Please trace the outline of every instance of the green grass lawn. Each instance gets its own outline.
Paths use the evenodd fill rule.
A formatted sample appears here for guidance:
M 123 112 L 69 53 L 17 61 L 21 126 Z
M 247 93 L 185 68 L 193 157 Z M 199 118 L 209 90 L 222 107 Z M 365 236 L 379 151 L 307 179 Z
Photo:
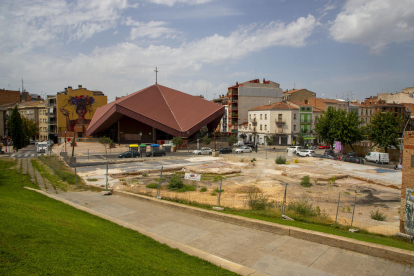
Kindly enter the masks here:
M 0 160 L 0 275 L 237 275 L 201 259 L 187 255 L 178 250 L 169 247 L 131 230 L 84 212 L 35 192 L 22 187 L 38 188 L 30 182 L 30 176 L 21 174 L 9 168 L 16 165 L 16 161 Z

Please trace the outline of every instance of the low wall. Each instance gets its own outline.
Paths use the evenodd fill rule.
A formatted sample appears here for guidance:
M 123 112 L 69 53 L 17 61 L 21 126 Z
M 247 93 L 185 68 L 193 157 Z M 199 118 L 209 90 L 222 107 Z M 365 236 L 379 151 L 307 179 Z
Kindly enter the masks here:
M 365 157 L 365 155 L 369 153 L 374 151 L 377 152 L 385 152 L 385 150 L 383 149 L 374 147 L 374 148 L 363 146 L 354 145 L 353 147 L 357 155 L 358 156 Z M 389 157 L 390 157 L 390 161 L 399 162 L 400 150 L 396 149 L 388 149 Z M 353 151 L 349 145 L 345 145 L 343 149 L 344 156 L 348 153 Z

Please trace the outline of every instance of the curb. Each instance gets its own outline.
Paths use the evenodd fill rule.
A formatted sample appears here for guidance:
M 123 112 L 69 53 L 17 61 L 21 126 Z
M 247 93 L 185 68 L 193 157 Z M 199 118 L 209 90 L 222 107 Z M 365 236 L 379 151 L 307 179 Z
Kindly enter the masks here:
M 34 189 L 29 187 L 25 187 L 23 188 L 37 192 L 61 202 L 62 202 L 78 209 L 112 222 L 124 227 L 131 229 L 151 238 L 172 248 L 177 249 L 189 255 L 194 256 L 209 262 L 215 265 L 241 275 L 252 276 L 266 276 L 267 274 L 262 273 L 250 268 L 233 262 L 209 253 L 200 250 L 190 246 L 177 242 L 167 239 L 155 233 L 149 232 L 144 229 L 115 218 L 90 209 L 83 206 L 61 198 L 43 191 Z
M 113 190 L 113 194 L 115 194 L 153 203 L 188 213 L 211 219 L 264 231 L 277 234 L 284 235 L 329 246 L 348 250 L 375 257 L 383 258 L 395 262 L 405 264 L 414 265 L 414 251 L 410 251 L 392 247 L 355 240 L 350 238 L 344 237 L 288 226 L 247 218 L 237 216 L 218 212 L 201 209 L 172 202 L 161 200 L 140 195 L 122 191 Z

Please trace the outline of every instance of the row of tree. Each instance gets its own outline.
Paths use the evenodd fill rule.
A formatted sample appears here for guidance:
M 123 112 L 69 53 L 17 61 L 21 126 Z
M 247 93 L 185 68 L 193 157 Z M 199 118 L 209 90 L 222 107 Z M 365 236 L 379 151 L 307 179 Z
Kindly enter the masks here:
M 363 122 L 356 112 L 347 112 L 341 109 L 336 109 L 329 107 L 327 111 L 322 113 L 322 114 L 315 126 L 315 130 L 319 135 L 320 139 L 331 145 L 336 141 L 341 142 L 342 146 L 348 144 L 354 152 L 353 144 L 357 143 L 363 140 L 370 140 L 374 145 L 385 149 L 385 153 L 392 146 L 399 148 L 397 140 L 403 123 L 403 119 L 401 115 L 396 116 L 395 113 L 389 112 L 377 112 L 372 119 L 370 124 L 366 126 L 362 126 Z
M 13 143 L 13 147 L 16 151 L 30 144 L 30 139 L 34 139 L 39 133 L 39 127 L 37 123 L 33 120 L 29 120 L 26 118 L 21 116 L 17 109 L 17 106 L 15 106 L 12 111 L 12 113 L 8 121 L 8 135 L 10 136 Z

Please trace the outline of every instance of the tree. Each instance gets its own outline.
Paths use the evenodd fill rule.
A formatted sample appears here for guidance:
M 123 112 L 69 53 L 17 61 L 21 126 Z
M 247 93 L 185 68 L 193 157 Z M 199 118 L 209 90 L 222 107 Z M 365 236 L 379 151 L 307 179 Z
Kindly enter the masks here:
M 23 132 L 22 141 L 22 145 L 23 147 L 29 145 L 30 143 L 30 139 L 28 135 L 28 131 L 27 120 L 24 116 L 22 119 L 22 128 Z
M 230 147 L 234 145 L 234 144 L 238 142 L 237 138 L 236 137 L 232 135 L 232 136 L 229 137 L 227 141 Z
M 328 107 L 328 111 L 323 111 L 322 114 L 318 119 L 318 121 L 315 126 L 315 130 L 318 134 L 321 140 L 325 141 L 327 144 L 333 146 L 334 140 L 335 142 L 336 134 L 334 128 L 336 123 L 335 120 L 337 116 L 337 110 L 336 110 L 332 107 Z
M 367 132 L 369 140 L 374 143 L 374 146 L 378 146 L 384 148 L 385 152 L 388 152 L 388 147 L 393 146 L 399 148 L 397 140 L 399 138 L 399 133 L 403 124 L 403 120 L 401 115 L 395 116 L 395 114 L 391 112 L 377 112 L 371 120 L 371 124 L 367 128 Z
M 22 122 L 19 112 L 17 110 L 17 104 L 13 109 L 10 117 L 8 121 L 8 125 L 9 135 L 10 135 L 13 142 L 13 148 L 17 151 L 23 147 L 23 143 L 24 136 Z
M 297 137 L 297 141 L 298 145 L 302 145 L 303 144 L 305 140 L 303 136 L 304 135 L 300 135 Z
M 363 140 L 363 130 L 360 126 L 362 122 L 359 118 L 358 114 L 355 112 L 348 112 L 348 113 L 344 110 L 340 109 L 336 111 L 335 116 L 331 130 L 333 134 L 333 138 L 337 141 L 341 142 L 342 146 L 347 144 L 351 146 L 352 151 L 354 151 L 353 144 Z
M 108 137 L 104 137 L 106 136 L 102 137 L 99 139 L 99 143 L 101 143 L 105 148 L 105 155 L 107 155 L 107 145 L 110 145 L 114 142 Z
M 211 140 L 212 139 L 207 137 L 209 136 L 207 135 L 203 137 L 202 142 L 203 144 L 208 145 L 210 144 Z
M 27 129 L 27 133 L 28 137 L 33 139 L 34 141 L 39 132 L 39 126 L 34 120 L 30 120 L 24 117 L 22 117 L 22 123 L 25 124 L 26 124 Z
M 269 135 L 270 136 L 265 136 L 266 142 L 266 144 L 270 146 L 273 145 L 273 136 Z
M 183 141 L 181 137 L 173 137 L 172 142 L 175 146 L 181 146 L 183 143 Z
M 243 139 L 243 140 L 247 138 L 247 135 L 243 133 L 238 136 Z

